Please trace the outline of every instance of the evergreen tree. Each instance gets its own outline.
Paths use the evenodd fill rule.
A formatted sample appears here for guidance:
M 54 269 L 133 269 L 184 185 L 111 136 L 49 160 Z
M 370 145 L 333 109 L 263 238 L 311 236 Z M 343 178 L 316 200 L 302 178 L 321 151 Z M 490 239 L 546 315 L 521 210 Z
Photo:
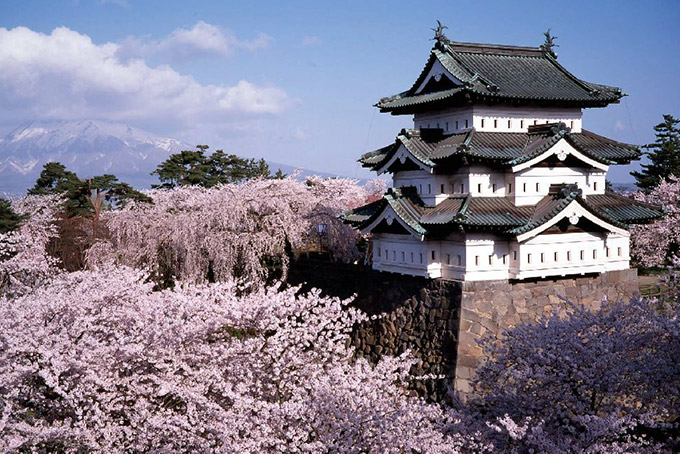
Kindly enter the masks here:
M 654 127 L 656 134 L 656 142 L 643 146 L 647 151 L 643 153 L 650 160 L 650 164 L 641 164 L 642 172 L 630 172 L 637 180 L 636 185 L 645 192 L 648 193 L 657 186 L 662 180 L 666 180 L 670 175 L 680 176 L 680 129 L 678 126 L 679 120 L 670 115 L 663 115 L 664 121 Z
M 12 208 L 10 202 L 4 199 L 0 198 L 0 234 L 4 234 L 16 230 L 24 219 L 25 218 L 15 213 Z
M 80 179 L 74 172 L 67 170 L 63 164 L 56 162 L 48 162 L 44 166 L 42 171 L 33 188 L 27 192 L 33 195 L 62 194 L 66 197 L 65 208 L 67 216 L 89 216 L 93 214 L 97 217 L 102 207 L 101 202 L 105 200 L 109 206 L 121 206 L 131 200 L 151 202 L 149 197 L 133 188 L 128 184 L 120 181 L 113 175 L 107 174 L 84 180 Z
M 259 160 L 242 158 L 232 154 L 228 154 L 221 150 L 217 150 L 210 155 L 206 156 L 207 145 L 197 145 L 197 150 L 187 150 L 173 154 L 165 161 L 159 164 L 153 174 L 157 175 L 161 183 L 152 187 L 170 189 L 178 186 L 193 185 L 208 187 L 212 187 L 219 184 L 239 183 L 249 179 L 261 177 L 269 177 L 270 171 L 268 166 L 264 159 Z

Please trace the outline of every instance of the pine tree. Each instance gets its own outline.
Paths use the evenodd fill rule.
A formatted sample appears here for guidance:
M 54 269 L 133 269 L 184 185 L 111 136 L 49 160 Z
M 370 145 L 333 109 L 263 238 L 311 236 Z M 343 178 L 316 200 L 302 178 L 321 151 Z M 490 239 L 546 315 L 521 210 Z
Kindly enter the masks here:
M 654 127 L 656 134 L 656 141 L 652 144 L 644 145 L 645 150 L 644 155 L 648 157 L 650 164 L 641 164 L 642 172 L 630 172 L 637 180 L 636 185 L 647 193 L 654 189 L 662 180 L 666 180 L 670 175 L 680 176 L 680 129 L 678 125 L 680 121 L 671 115 L 663 115 L 664 121 Z
M 206 156 L 207 145 L 197 145 L 197 150 L 187 150 L 173 154 L 165 161 L 159 164 L 152 175 L 156 174 L 162 183 L 151 187 L 168 189 L 180 186 L 193 185 L 207 187 L 212 187 L 220 184 L 239 183 L 249 179 L 261 177 L 268 178 L 270 174 L 270 170 L 264 158 L 259 160 L 242 158 L 232 154 L 228 154 L 221 150 L 217 150 L 210 155 Z
M 0 234 L 4 234 L 17 229 L 21 223 L 24 219 L 24 217 L 19 215 L 13 211 L 12 207 L 9 201 L 4 199 L 0 198 Z

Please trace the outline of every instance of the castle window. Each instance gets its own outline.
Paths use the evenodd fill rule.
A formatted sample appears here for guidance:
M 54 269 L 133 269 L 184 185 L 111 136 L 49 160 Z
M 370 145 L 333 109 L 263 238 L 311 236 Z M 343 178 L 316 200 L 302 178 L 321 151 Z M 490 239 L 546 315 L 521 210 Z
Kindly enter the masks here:
M 422 184 L 419 184 L 419 193 L 423 193 L 422 186 Z
M 494 128 L 498 128 L 498 120 L 496 119 L 494 119 Z
M 446 264 L 449 265 L 450 265 L 450 254 L 447 254 L 446 257 Z
M 534 120 L 533 123 L 535 125 L 537 125 L 537 120 Z
M 461 255 L 457 255 L 457 265 L 460 266 L 462 265 L 462 257 Z
M 484 128 L 485 126 L 485 119 L 481 119 L 481 127 Z
M 396 250 L 393 250 L 393 260 L 396 261 Z
M 497 188 L 495 183 L 493 184 L 492 185 L 492 190 L 495 194 Z
M 403 250 L 401 253 L 401 261 L 404 262 L 405 262 L 405 253 Z
M 460 193 L 464 193 L 464 184 L 460 184 Z
M 517 250 L 513 251 L 513 260 L 516 261 L 517 259 L 517 251 L 515 251 Z
M 479 266 L 479 256 L 475 256 L 475 266 Z
M 545 257 L 544 253 L 541 253 L 540 256 L 540 262 L 543 263 L 544 263 L 545 259 Z
M 574 127 L 574 121 L 571 121 L 570 124 L 570 128 L 573 129 Z
M 421 253 L 419 255 L 421 265 L 423 262 L 423 254 Z
M 455 129 L 458 130 L 459 128 L 459 123 L 457 119 L 455 122 Z
M 536 183 L 536 192 L 539 192 L 540 190 L 540 184 L 538 183 Z
M 411 263 L 414 263 L 414 255 L 412 251 L 410 254 L 410 259 Z
M 593 250 L 592 253 L 593 260 L 594 259 L 598 258 L 597 257 L 597 250 Z
M 503 257 L 502 261 L 504 265 L 507 264 L 507 259 L 508 255 L 506 254 L 504 254 Z
M 620 258 L 622 255 L 622 248 L 620 247 L 617 248 L 617 253 Z
M 530 264 L 531 264 L 532 258 L 532 254 L 530 253 L 528 254 L 527 255 L 527 263 Z
M 445 193 L 445 185 L 443 184 L 441 184 L 441 192 L 442 194 Z
M 526 193 L 527 191 L 527 183 L 523 183 L 523 192 Z
M 377 256 L 380 257 L 381 257 L 381 249 L 379 248 L 377 248 Z
M 571 256 L 571 251 L 567 251 L 567 261 L 571 261 L 572 257 Z
M 586 251 L 582 250 L 580 252 L 580 260 L 584 260 L 585 258 L 585 252 Z
M 593 190 L 596 191 L 597 191 L 597 182 L 593 182 Z
M 605 249 L 605 255 L 608 259 L 610 256 L 610 249 L 611 248 L 607 247 Z
M 434 250 L 431 251 L 431 256 L 432 260 L 435 260 L 436 259 L 436 255 Z
M 489 265 L 492 265 L 493 263 L 493 255 L 489 255 Z
M 508 193 L 511 193 L 512 191 L 512 183 L 508 183 Z
M 479 183 L 477 189 L 478 193 L 481 193 L 482 187 L 481 183 L 480 185 Z
M 431 184 L 428 184 L 428 194 L 431 194 Z
M 449 122 L 447 122 L 445 123 L 446 127 L 446 130 L 448 133 L 449 129 Z
M 468 128 L 469 127 L 469 123 L 467 119 L 465 121 L 465 128 Z
M 524 120 L 521 120 L 520 123 L 520 128 L 523 129 L 524 127 Z
M 440 129 L 440 125 L 438 122 L 436 125 L 437 130 L 438 129 Z
M 554 252 L 554 261 L 557 262 L 558 260 L 558 252 Z

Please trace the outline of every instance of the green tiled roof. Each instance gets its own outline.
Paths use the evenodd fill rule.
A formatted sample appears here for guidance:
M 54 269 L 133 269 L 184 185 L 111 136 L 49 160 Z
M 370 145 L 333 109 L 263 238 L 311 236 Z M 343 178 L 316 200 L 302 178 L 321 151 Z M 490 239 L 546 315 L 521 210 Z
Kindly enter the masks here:
M 619 88 L 586 82 L 577 78 L 558 63 L 554 57 L 540 48 L 451 42 L 447 40 L 436 43 L 424 68 L 417 80 L 409 90 L 380 100 L 376 105 L 381 111 L 396 114 L 405 114 L 447 106 L 463 105 L 470 100 L 484 102 L 507 102 L 535 104 L 545 106 L 555 105 L 579 107 L 602 107 L 619 100 L 624 95 Z M 425 93 L 417 93 L 434 62 L 439 62 L 456 80 L 456 88 L 447 87 Z
M 402 130 L 393 144 L 363 155 L 359 160 L 364 166 L 376 170 L 385 165 L 402 144 L 413 154 L 414 158 L 430 167 L 447 164 L 451 161 L 465 157 L 502 167 L 513 166 L 530 160 L 546 151 L 563 138 L 580 152 L 598 162 L 609 165 L 627 163 L 640 157 L 639 149 L 632 145 L 617 142 L 585 130 L 579 133 L 572 133 L 562 122 L 544 125 L 530 126 L 528 133 L 486 132 L 479 132 L 473 129 L 445 136 L 440 130 Z
M 426 206 L 411 188 L 397 189 L 390 189 L 382 200 L 344 213 L 341 217 L 346 222 L 358 228 L 364 228 L 370 225 L 389 205 L 404 223 L 420 234 L 444 234 L 467 229 L 478 231 L 487 230 L 510 235 L 518 235 L 532 230 L 548 222 L 563 211 L 574 201 L 596 216 L 610 224 L 626 229 L 628 224 L 643 223 L 661 217 L 664 213 L 662 208 L 640 202 L 612 193 L 583 197 L 580 189 L 573 185 L 553 185 L 549 194 L 534 206 L 517 207 L 506 197 L 451 197 L 433 207 Z

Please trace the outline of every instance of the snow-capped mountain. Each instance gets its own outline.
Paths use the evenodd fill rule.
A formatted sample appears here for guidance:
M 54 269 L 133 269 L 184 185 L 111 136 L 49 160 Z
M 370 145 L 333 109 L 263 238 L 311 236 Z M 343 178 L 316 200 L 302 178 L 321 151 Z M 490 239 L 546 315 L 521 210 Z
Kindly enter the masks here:
M 147 187 L 157 179 L 149 175 L 159 163 L 165 160 L 170 154 L 194 147 L 186 143 L 170 138 L 163 138 L 146 131 L 123 124 L 103 121 L 84 120 L 80 121 L 45 122 L 32 122 L 18 127 L 0 140 L 0 193 L 22 193 L 33 185 L 45 162 L 58 161 L 82 177 L 110 173 L 137 187 Z

